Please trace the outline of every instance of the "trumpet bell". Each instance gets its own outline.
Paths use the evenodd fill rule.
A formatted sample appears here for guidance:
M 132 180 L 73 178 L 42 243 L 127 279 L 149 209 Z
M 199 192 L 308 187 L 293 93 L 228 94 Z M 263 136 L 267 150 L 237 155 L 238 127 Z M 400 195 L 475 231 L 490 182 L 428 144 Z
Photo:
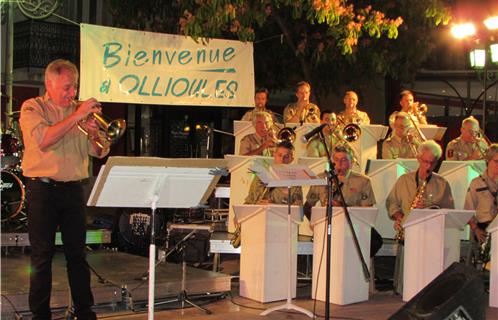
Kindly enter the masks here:
M 120 139 L 123 135 L 126 129 L 126 121 L 123 119 L 117 119 L 110 122 L 106 130 L 106 134 L 109 140 L 113 143 L 114 143 Z
M 296 136 L 295 131 L 291 128 L 287 127 L 283 127 L 285 128 L 280 129 L 277 135 L 277 139 L 280 141 L 288 141 L 293 144 L 295 140 Z
M 361 136 L 362 132 L 360 127 L 356 124 L 351 123 L 347 125 L 342 129 L 342 134 L 345 141 L 352 142 L 357 141 Z

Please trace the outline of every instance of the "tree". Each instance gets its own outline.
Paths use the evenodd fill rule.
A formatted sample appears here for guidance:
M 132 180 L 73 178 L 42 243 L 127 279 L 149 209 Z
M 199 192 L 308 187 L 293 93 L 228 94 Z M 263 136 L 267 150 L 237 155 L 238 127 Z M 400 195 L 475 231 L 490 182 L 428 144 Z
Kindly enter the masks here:
M 161 32 L 186 34 L 196 39 L 207 38 L 219 38 L 238 39 L 242 41 L 254 41 L 256 84 L 278 90 L 304 79 L 312 83 L 314 90 L 319 94 L 341 89 L 341 85 L 357 88 L 379 75 L 407 81 L 413 78 L 417 69 L 433 49 L 432 38 L 437 26 L 448 22 L 450 18 L 447 1 L 431 0 L 375 0 L 369 1 L 319 0 L 176 0 L 167 5 L 162 1 L 107 0 L 117 26 Z

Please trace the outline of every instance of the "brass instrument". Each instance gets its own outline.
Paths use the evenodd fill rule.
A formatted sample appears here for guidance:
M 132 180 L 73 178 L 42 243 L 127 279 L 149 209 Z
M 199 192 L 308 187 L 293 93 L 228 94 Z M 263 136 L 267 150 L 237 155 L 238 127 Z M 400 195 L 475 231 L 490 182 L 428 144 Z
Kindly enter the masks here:
M 285 128 L 280 129 L 277 134 L 277 143 L 283 141 L 288 141 L 292 144 L 293 144 L 296 138 L 296 134 L 293 128 L 287 127 L 283 127 Z
M 237 224 L 237 225 L 232 238 L 230 241 L 230 244 L 235 248 L 236 248 L 240 247 L 241 241 L 241 224 Z
M 409 118 L 412 125 L 412 127 L 408 129 L 408 134 L 412 133 L 410 132 L 415 132 L 415 135 L 412 136 L 417 139 L 421 142 L 425 142 L 427 140 L 425 136 L 422 132 L 417 124 L 409 114 Z M 408 139 L 408 141 L 409 145 L 412 150 L 413 154 L 416 156 L 418 152 L 417 153 L 417 148 L 414 143 L 409 140 L 411 139 Z
M 359 125 L 355 123 L 352 123 L 346 124 L 342 118 L 337 118 L 334 113 L 334 117 L 336 120 L 336 126 L 341 129 L 340 130 L 342 135 L 341 140 L 344 140 L 348 142 L 352 142 L 356 141 L 360 138 L 362 133 L 361 129 Z M 342 122 L 339 125 L 338 122 Z
M 107 147 L 99 140 L 99 136 L 103 138 L 111 144 L 113 144 L 119 140 L 123 135 L 126 129 L 126 121 L 123 119 L 118 119 L 110 121 L 102 114 L 97 113 L 93 112 L 94 113 L 89 114 L 87 118 L 82 120 L 78 124 L 78 128 L 90 138 L 94 140 L 97 145 L 102 148 Z M 99 129 L 99 133 L 98 137 L 90 137 L 87 130 L 85 129 L 84 124 L 87 121 L 92 118 L 95 119 Z
M 419 187 L 412 202 L 410 206 L 410 211 L 414 209 L 417 203 L 423 199 L 426 189 L 427 181 L 429 180 L 425 179 Z M 403 243 L 404 241 L 404 228 L 402 228 L 398 230 L 394 238 L 395 241 L 399 243 Z
M 306 119 L 310 120 L 313 122 L 319 122 L 320 118 L 320 113 L 319 109 L 315 105 L 311 105 L 307 110 L 306 114 L 304 117 L 303 122 L 306 122 Z
M 339 120 L 343 124 L 344 124 L 343 120 L 337 117 L 335 113 L 331 113 L 331 120 L 333 128 L 332 131 L 332 135 L 335 136 L 338 141 L 349 150 L 352 156 L 352 163 L 358 165 L 359 165 L 358 157 L 357 157 L 356 153 L 352 147 L 350 143 L 358 140 L 361 135 L 361 128 L 356 124 L 350 123 L 343 127 L 338 124 Z
M 427 105 L 419 103 L 420 102 L 414 102 L 412 105 L 412 112 L 418 120 L 420 124 L 427 124 L 427 120 L 426 116 L 428 109 Z
M 479 151 L 481 158 L 484 158 L 487 149 L 492 143 L 488 137 L 485 134 L 481 128 L 479 128 L 479 131 L 475 137 L 474 136 L 475 140 L 474 144 L 476 145 L 476 149 Z M 481 139 L 484 140 L 487 145 L 486 149 L 483 150 L 480 146 L 479 142 Z

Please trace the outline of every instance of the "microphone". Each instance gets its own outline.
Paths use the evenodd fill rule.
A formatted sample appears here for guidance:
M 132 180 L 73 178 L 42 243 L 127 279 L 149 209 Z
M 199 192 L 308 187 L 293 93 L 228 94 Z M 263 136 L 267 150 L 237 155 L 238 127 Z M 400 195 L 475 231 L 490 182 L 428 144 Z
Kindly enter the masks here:
M 317 127 L 312 130 L 306 134 L 302 136 L 302 142 L 305 143 L 309 141 L 311 137 L 312 137 L 323 130 L 324 127 L 328 126 L 328 123 L 324 123 Z

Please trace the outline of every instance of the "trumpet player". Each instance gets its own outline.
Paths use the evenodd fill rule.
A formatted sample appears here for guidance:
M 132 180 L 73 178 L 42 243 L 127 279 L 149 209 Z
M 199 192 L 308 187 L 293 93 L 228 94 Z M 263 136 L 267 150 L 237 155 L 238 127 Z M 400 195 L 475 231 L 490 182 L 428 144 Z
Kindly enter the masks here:
M 253 119 L 253 124 L 255 131 L 255 133 L 247 135 L 241 140 L 239 154 L 242 155 L 253 155 L 272 156 L 277 139 L 273 127 L 273 121 L 271 115 L 266 112 L 256 112 Z
M 295 94 L 297 98 L 297 101 L 286 106 L 284 110 L 283 117 L 285 123 L 320 123 L 320 110 L 318 106 L 314 104 L 309 101 L 310 98 L 311 86 L 308 82 L 302 81 L 296 85 L 296 89 Z
M 488 147 L 488 144 L 484 138 L 480 136 L 480 129 L 478 120 L 472 116 L 463 119 L 460 130 L 460 136 L 449 142 L 446 149 L 446 160 L 479 160 L 484 158 L 485 151 Z
M 321 113 L 321 124 L 328 124 L 323 129 L 323 133 L 328 150 L 331 151 L 334 145 L 335 147 L 339 141 L 338 136 L 339 133 L 335 131 L 338 130 L 337 124 L 337 120 L 335 119 L 335 115 L 332 111 L 328 110 L 323 110 Z M 315 135 L 307 144 L 306 152 L 308 157 L 323 157 L 327 155 L 325 148 L 322 143 L 319 135 Z
M 46 90 L 46 95 L 26 100 L 21 107 L 20 123 L 25 147 L 22 167 L 26 182 L 28 209 L 28 230 L 31 246 L 29 305 L 34 319 L 51 319 L 50 303 L 52 274 L 51 268 L 52 258 L 55 252 L 55 235 L 57 228 L 61 231 L 67 265 L 67 273 L 77 319 L 97 319 L 91 308 L 94 302 L 90 284 L 90 273 L 85 254 L 86 223 L 85 212 L 85 200 L 82 181 L 89 177 L 89 156 L 102 158 L 108 154 L 109 150 L 107 146 L 103 148 L 97 145 L 98 127 L 93 118 L 88 119 L 84 125 L 89 135 L 96 139 L 90 139 L 78 129 L 78 123 L 93 113 L 100 113 L 100 105 L 94 98 L 75 104 L 79 72 L 74 64 L 66 60 L 59 59 L 51 62 L 46 68 L 44 81 Z
M 416 158 L 417 154 L 417 148 L 421 142 L 415 133 L 415 132 L 408 114 L 404 112 L 398 112 L 395 117 L 391 135 L 382 143 L 382 159 L 412 158 Z
M 389 123 L 392 128 L 395 118 L 396 114 L 399 112 L 404 112 L 408 114 L 416 124 L 427 124 L 426 114 L 427 110 L 427 106 L 414 101 L 414 97 L 413 93 L 409 90 L 403 90 L 399 95 L 399 104 L 402 110 L 396 111 L 391 114 L 389 118 Z
M 389 194 L 386 200 L 386 206 L 389 217 L 394 221 L 393 228 L 398 233 L 402 228 L 402 222 L 405 221 L 411 210 L 417 208 L 430 208 L 434 207 L 454 209 L 454 202 L 450 186 L 447 180 L 433 171 L 442 154 L 442 148 L 433 140 L 429 140 L 422 143 L 418 146 L 417 153 L 418 168 L 416 171 L 407 173 L 401 176 L 396 182 Z M 394 284 L 394 289 L 395 293 L 402 294 L 403 277 L 403 244 L 400 243 L 395 265 Z
M 357 109 L 357 105 L 359 100 L 357 94 L 353 91 L 347 91 L 344 96 L 343 101 L 345 107 L 344 111 L 340 112 L 337 117 L 339 121 L 345 126 L 350 123 L 357 124 L 370 124 L 370 119 L 367 113 Z
M 288 198 L 288 187 L 280 187 L 270 188 L 265 186 L 257 176 L 255 176 L 252 182 L 247 196 L 244 203 L 247 204 L 287 204 Z M 287 140 L 283 140 L 277 144 L 273 157 L 275 165 L 284 164 L 288 164 L 292 163 L 293 159 L 294 148 L 291 142 Z M 296 205 L 302 205 L 303 201 L 302 187 L 293 187 L 290 189 L 291 195 L 291 204 Z
M 496 217 L 498 213 L 498 144 L 493 142 L 485 153 L 486 169 L 479 177 L 474 178 L 471 182 L 466 195 L 464 208 L 468 210 L 476 210 L 475 216 L 468 221 L 473 234 L 473 240 L 483 244 L 486 238 L 486 228 Z

